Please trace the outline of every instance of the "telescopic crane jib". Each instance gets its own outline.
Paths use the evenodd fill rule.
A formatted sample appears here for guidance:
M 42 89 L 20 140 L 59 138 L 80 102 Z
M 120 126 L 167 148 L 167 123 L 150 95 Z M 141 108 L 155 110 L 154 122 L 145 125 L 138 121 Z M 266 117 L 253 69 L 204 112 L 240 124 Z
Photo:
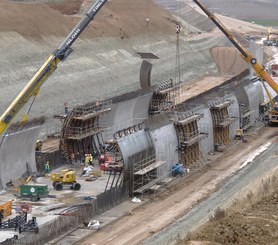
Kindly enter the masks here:
M 57 68 L 59 63 L 65 60 L 70 54 L 74 50 L 72 50 L 71 46 L 88 25 L 94 18 L 95 16 L 107 1 L 108 0 L 97 0 L 90 8 L 79 22 L 63 42 L 49 57 L 19 94 L 8 108 L 2 115 L 0 119 L 0 135 L 2 134 L 25 104 L 26 104 L 31 97 L 37 96 L 41 87 L 46 80 L 50 77 Z M 21 121 L 26 121 L 30 107 L 28 111 L 23 117 Z
M 262 65 L 258 63 L 256 58 L 251 54 L 244 49 L 236 40 L 233 36 L 226 28 L 216 17 L 213 13 L 208 10 L 201 2 L 197 0 L 193 0 L 203 11 L 211 20 L 223 33 L 230 41 L 239 51 L 246 62 L 250 64 L 256 72 L 258 76 L 268 83 L 271 88 L 278 94 L 278 85 L 267 72 L 262 66 Z M 271 104 L 272 102 L 272 107 L 269 111 L 269 115 L 268 115 L 270 123 L 274 123 L 278 122 L 278 108 L 274 101 L 271 97 L 269 97 Z M 269 92 L 267 96 L 270 96 Z

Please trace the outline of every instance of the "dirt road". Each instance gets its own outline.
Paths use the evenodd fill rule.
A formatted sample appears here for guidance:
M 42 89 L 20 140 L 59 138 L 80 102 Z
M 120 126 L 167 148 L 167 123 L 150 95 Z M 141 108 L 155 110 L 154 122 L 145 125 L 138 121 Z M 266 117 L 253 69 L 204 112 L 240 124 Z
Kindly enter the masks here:
M 250 157 L 255 149 L 269 141 L 274 140 L 269 138 L 273 134 L 277 133 L 275 128 L 265 128 L 262 133 L 249 136 L 248 143 L 242 143 L 235 145 L 224 153 L 222 156 L 211 163 L 211 167 L 204 172 L 199 172 L 187 178 L 180 184 L 174 188 L 157 196 L 154 200 L 135 210 L 133 216 L 126 216 L 119 220 L 103 228 L 97 232 L 78 243 L 82 245 L 95 244 L 99 245 L 104 244 L 122 244 L 139 244 L 153 234 L 158 232 L 165 227 L 173 223 L 178 219 L 183 216 L 198 203 L 217 189 L 220 183 L 236 172 L 248 157 Z

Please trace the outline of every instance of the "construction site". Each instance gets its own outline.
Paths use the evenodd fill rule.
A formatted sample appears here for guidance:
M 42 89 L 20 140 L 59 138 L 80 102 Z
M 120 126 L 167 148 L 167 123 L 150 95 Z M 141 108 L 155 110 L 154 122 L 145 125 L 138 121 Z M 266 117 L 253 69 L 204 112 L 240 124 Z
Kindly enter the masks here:
M 278 10 L 276 1 L 238 1 L 243 7 L 236 7 L 228 1 L 107 0 L 2 0 L 0 4 L 0 99 L 1 103 L 0 136 L 0 245 L 17 244 L 151 244 L 277 244 L 277 215 L 269 217 L 268 221 L 242 225 L 244 233 L 237 230 L 239 217 L 233 218 L 237 210 L 248 210 L 260 201 L 270 208 L 265 218 L 276 210 L 270 203 L 277 203 L 277 139 L 278 109 L 277 100 L 278 86 L 275 74 L 277 48 L 247 39 L 246 35 L 266 36 L 267 28 L 244 20 L 244 11 L 246 7 L 246 19 L 251 19 L 250 9 L 262 12 L 258 19 L 266 13 L 272 21 L 272 9 Z M 270 230 L 264 232 L 260 224 Z M 256 213 L 252 208 L 250 216 Z

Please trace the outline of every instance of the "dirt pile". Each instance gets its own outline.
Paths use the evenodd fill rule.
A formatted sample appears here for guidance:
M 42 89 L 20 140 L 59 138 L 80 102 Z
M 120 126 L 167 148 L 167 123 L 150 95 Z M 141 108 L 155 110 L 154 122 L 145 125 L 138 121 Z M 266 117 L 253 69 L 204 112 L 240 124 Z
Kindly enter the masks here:
M 82 36 L 85 37 L 101 37 L 110 36 L 124 38 L 131 36 L 136 36 L 141 34 L 158 33 L 172 33 L 174 26 L 174 21 L 171 14 L 157 5 L 151 0 L 146 1 L 128 0 L 115 0 L 107 2 L 96 17 L 93 26 L 89 26 Z M 29 3 L 2 1 L 0 3 L 0 28 L 2 32 L 8 32 L 12 31 L 20 34 L 25 37 L 35 39 L 48 35 L 63 36 L 67 35 L 80 18 L 80 15 L 72 15 L 79 11 L 83 2 L 80 0 L 74 2 L 70 1 L 44 4 L 34 3 Z M 147 26 L 146 20 L 147 16 L 150 20 Z
M 82 4 L 83 1 L 81 0 L 77 0 L 73 1 L 67 1 L 67 3 L 66 4 L 62 2 L 51 2 L 47 4 L 49 7 L 54 9 L 57 10 L 63 14 L 68 15 L 72 15 L 78 13 L 80 11 Z
M 240 55 L 239 51 L 235 48 L 231 47 L 215 47 L 210 50 L 213 58 L 219 70 L 219 74 L 224 75 L 235 75 L 240 73 L 246 69 L 248 68 L 247 64 Z
M 192 240 L 190 241 L 178 243 L 179 245 L 186 244 L 186 245 L 193 244 L 192 241 L 198 241 L 198 244 L 207 244 L 200 241 L 210 242 L 224 245 L 237 244 L 251 245 L 256 244 L 278 244 L 278 218 L 277 213 L 278 197 L 277 184 L 275 188 L 271 188 L 268 182 L 265 182 L 260 188 L 260 195 L 266 195 L 266 197 L 260 197 L 261 201 L 254 202 L 256 199 L 255 194 L 251 193 L 247 195 L 246 199 L 241 202 L 240 206 L 244 205 L 248 208 L 241 208 L 237 207 L 238 211 L 234 213 L 232 212 L 236 209 L 233 206 L 230 210 L 226 211 L 218 209 L 210 219 L 210 221 L 202 228 L 195 233 L 189 235 L 188 240 Z M 268 195 L 269 189 L 277 189 L 274 193 Z M 277 183 L 277 176 L 274 176 L 271 181 Z M 235 203 L 235 207 L 240 205 Z

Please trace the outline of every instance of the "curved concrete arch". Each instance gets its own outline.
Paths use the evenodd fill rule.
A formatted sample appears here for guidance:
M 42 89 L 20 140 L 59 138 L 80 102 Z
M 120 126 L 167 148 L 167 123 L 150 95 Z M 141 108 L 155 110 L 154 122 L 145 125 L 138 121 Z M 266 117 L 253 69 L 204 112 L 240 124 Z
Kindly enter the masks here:
M 230 118 L 235 118 L 235 120 L 229 127 L 229 139 L 234 139 L 236 132 L 237 129 L 240 128 L 240 117 L 239 104 L 237 99 L 235 95 L 236 94 L 229 94 L 227 97 L 227 99 L 229 99 L 234 102 L 232 104 L 228 106 L 228 113 Z
M 160 168 L 160 171 L 158 171 L 158 177 L 165 176 L 171 170 L 171 166 L 179 161 L 178 151 L 177 150 L 178 142 L 176 130 L 174 126 L 174 124 L 170 124 L 163 126 L 155 130 L 150 131 L 150 136 L 152 140 L 154 146 L 157 159 L 161 160 L 166 161 L 166 163 L 167 167 Z
M 110 123 L 109 127 L 113 127 L 113 131 L 115 132 L 134 125 L 139 123 L 143 121 L 147 118 L 148 118 L 149 106 L 152 96 L 152 92 L 145 94 L 132 99 L 119 102 L 113 103 L 111 107 L 111 111 L 109 115 L 109 121 L 111 124 Z
M 130 176 L 130 172 L 132 168 L 134 163 L 147 158 L 155 153 L 154 149 L 153 144 L 148 133 L 144 130 L 140 130 L 140 131 L 134 133 L 118 139 L 117 140 L 118 145 L 123 158 L 124 170 L 124 178 L 128 180 Z
M 41 130 L 41 125 L 33 128 L 27 129 L 23 131 L 12 133 L 2 137 L 5 138 L 0 138 L 1 142 L 0 151 L 0 190 L 1 188 L 1 184 L 3 189 L 5 189 L 7 184 L 10 180 L 14 180 L 19 178 L 25 173 L 29 171 L 29 174 L 36 171 L 35 151 L 36 141 L 38 137 Z
M 214 146 L 213 131 L 213 123 L 211 114 L 209 108 L 204 105 L 203 109 L 200 111 L 197 112 L 204 115 L 203 116 L 197 123 L 199 131 L 201 134 L 205 134 L 206 136 L 205 138 L 200 141 L 200 155 L 203 157 L 205 157 L 209 152 L 214 150 Z
M 263 94 L 259 93 L 263 91 L 258 90 L 258 85 L 250 84 L 250 85 L 245 87 L 246 92 L 248 97 L 251 114 L 250 117 L 250 123 L 253 124 L 259 119 L 259 110 L 258 110 L 260 102 L 260 97 L 261 99 L 262 95 Z
M 256 95 L 258 96 L 259 104 L 263 103 L 265 101 L 264 96 L 264 89 L 261 81 L 257 80 L 259 81 L 254 82 L 253 84 L 256 88 Z

